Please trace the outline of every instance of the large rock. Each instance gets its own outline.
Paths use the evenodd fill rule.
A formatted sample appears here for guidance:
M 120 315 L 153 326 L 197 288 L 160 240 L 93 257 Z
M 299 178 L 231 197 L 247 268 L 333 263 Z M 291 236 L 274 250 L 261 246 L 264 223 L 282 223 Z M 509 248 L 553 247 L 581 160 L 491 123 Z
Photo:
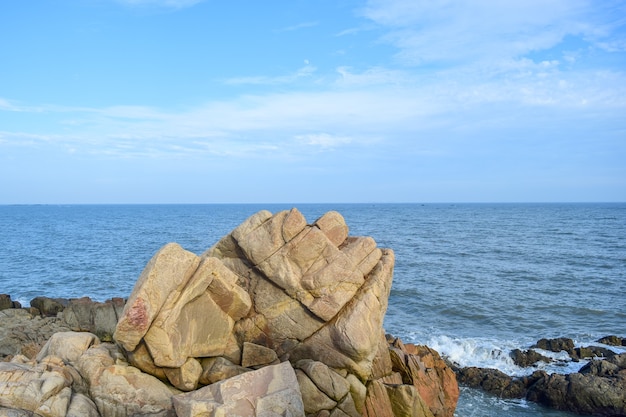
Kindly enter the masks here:
M 21 304 L 17 301 L 13 301 L 10 295 L 6 294 L 0 294 L 0 310 L 10 309 L 15 308 L 21 308 Z
M 94 301 L 87 297 L 69 300 L 63 311 L 62 317 L 72 331 L 88 332 L 96 334 L 103 341 L 112 341 L 113 334 L 123 310 L 125 304 L 123 298 L 115 298 L 101 302 Z
M 288 361 L 280 364 L 268 366 L 258 370 L 245 373 L 211 385 L 195 391 L 174 396 L 172 400 L 177 417 L 215 416 L 260 417 L 280 416 L 291 417 L 304 417 L 304 408 L 295 373 Z
M 582 368 L 579 372 L 566 375 L 555 374 L 549 375 L 542 372 L 539 379 L 529 390 L 528 399 L 553 408 L 582 414 L 602 416 L 626 416 L 626 354 L 620 354 L 604 360 L 594 360 Z
M 58 313 L 62 312 L 69 301 L 68 299 L 62 298 L 36 297 L 30 301 L 31 307 L 36 309 L 42 316 L 51 317 L 55 317 Z
M 155 255 L 140 277 L 127 303 L 115 333 L 115 340 L 132 354 L 141 343 L 145 344 L 156 368 L 175 368 L 183 366 L 189 358 L 224 357 L 240 366 L 244 344 L 251 343 L 273 350 L 278 358 L 289 359 L 294 362 L 300 359 L 314 359 L 356 375 L 364 381 L 370 376 L 372 362 L 378 349 L 378 336 L 381 331 L 392 279 L 394 259 L 392 250 L 379 250 L 372 238 L 348 237 L 348 229 L 340 213 L 329 212 L 310 226 L 297 209 L 272 214 L 264 211 L 252 216 L 199 258 L 174 244 L 168 244 Z
M 179 244 L 171 243 L 164 246 L 150 261 L 140 276 L 125 306 L 122 316 L 118 322 L 114 336 L 115 340 L 123 346 L 128 351 L 134 350 L 141 340 L 145 336 L 160 310 L 168 299 L 177 298 L 197 268 L 200 260 L 196 255 L 181 248 Z
M 47 417 L 98 417 L 99 413 L 94 404 L 88 397 L 81 393 L 73 391 L 73 386 L 80 384 L 80 376 L 69 366 L 57 357 L 49 356 L 38 362 L 29 362 L 23 363 L 18 360 L 0 363 L 0 415 L 16 416 L 25 415 L 33 415 Z
M 189 410 L 194 407 L 225 410 L 234 405 L 216 405 L 219 400 L 217 384 L 232 380 L 247 381 L 254 373 L 287 361 L 295 368 L 294 385 L 298 386 L 304 409 L 309 415 L 358 416 L 367 412 L 368 387 L 382 386 L 389 410 L 404 415 L 418 404 L 426 404 L 438 416 L 452 416 L 458 391 L 454 375 L 446 379 L 440 360 L 434 362 L 415 353 L 414 366 L 404 369 L 407 383 L 394 368 L 382 326 L 392 282 L 394 259 L 393 250 L 379 248 L 371 237 L 351 237 L 343 217 L 338 212 L 329 212 L 310 225 L 297 209 L 274 213 L 262 211 L 249 218 L 199 257 L 174 244 L 165 245 L 147 265 L 136 284 L 117 325 L 114 336 L 132 365 L 191 394 L 177 397 L 178 409 Z M 435 379 L 454 386 L 440 396 L 434 392 L 444 387 L 427 375 L 421 365 L 438 369 Z M 198 395 L 209 395 L 208 399 L 198 406 Z M 183 399 L 196 405 L 181 405 Z
M 122 356 L 112 344 L 100 344 L 91 347 L 79 358 L 75 367 L 88 383 L 90 396 L 93 400 L 102 416 L 115 416 L 124 417 L 129 416 L 175 417 L 171 402 L 172 395 L 176 392 L 155 377 L 125 363 Z
M 479 388 L 501 398 L 514 399 L 526 398 L 528 387 L 540 378 L 535 374 L 529 377 L 512 377 L 496 369 L 472 367 L 466 367 L 458 370 L 458 380 L 461 385 L 467 386 L 473 388 Z
M 256 213 L 199 257 L 172 242 L 158 251 L 142 272 L 126 304 L 119 298 L 100 303 L 86 298 L 69 300 L 38 297 L 30 310 L 0 310 L 0 354 L 6 346 L 5 358 L 13 361 L 0 366 L 0 416 L 61 416 L 114 417 L 139 416 L 165 417 L 205 415 L 354 417 L 373 416 L 450 417 L 453 412 L 459 387 L 435 351 L 386 339 L 382 325 L 391 287 L 394 263 L 394 251 L 378 248 L 371 237 L 351 237 L 341 214 L 331 211 L 310 225 L 296 209 L 273 214 L 266 211 Z M 8 307 L 8 296 L 0 299 Z M 113 338 L 117 344 L 106 343 Z

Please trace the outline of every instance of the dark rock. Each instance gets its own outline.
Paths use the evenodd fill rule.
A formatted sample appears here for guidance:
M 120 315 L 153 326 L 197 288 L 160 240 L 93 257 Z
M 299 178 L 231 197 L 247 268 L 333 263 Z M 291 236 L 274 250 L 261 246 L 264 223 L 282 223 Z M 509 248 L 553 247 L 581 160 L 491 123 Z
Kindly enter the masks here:
M 515 349 L 509 354 L 513 361 L 516 365 L 522 367 L 527 367 L 531 366 L 540 361 L 548 363 L 552 361 L 551 359 L 531 349 L 524 351 L 519 349 Z
M 77 299 L 70 299 L 63 312 L 63 319 L 73 331 L 82 331 L 94 333 L 103 341 L 112 341 L 114 331 L 125 304 L 124 299 L 120 298 L 114 298 L 103 303 L 91 300 L 88 296 Z
M 590 346 L 586 347 L 575 348 L 573 354 L 569 354 L 576 359 L 595 358 L 608 358 L 614 356 L 616 352 L 614 352 L 609 349 L 601 347 L 595 346 Z
M 613 335 L 609 336 L 607 336 L 602 338 L 596 341 L 599 343 L 612 346 L 626 346 L 626 338 L 623 338 Z
M 565 351 L 570 354 L 574 352 L 574 344 L 573 340 L 568 338 L 564 338 L 546 339 L 545 338 L 538 341 L 532 348 L 537 348 L 553 352 L 558 352 Z
M 525 398 L 527 387 L 530 383 L 528 378 L 513 378 L 496 369 L 469 367 L 459 369 L 457 375 L 459 384 L 474 388 L 479 388 L 485 391 L 502 398 Z
M 619 377 L 619 371 L 626 371 L 626 353 L 624 354 L 616 354 L 609 358 L 604 360 L 593 360 L 591 361 L 580 369 L 579 373 L 586 374 L 609 377 Z M 622 377 L 626 377 L 625 373 Z
M 621 354 L 605 360 L 596 360 L 592 361 L 578 372 L 567 375 L 540 373 L 540 377 L 536 383 L 529 388 L 527 399 L 555 409 L 599 416 L 626 416 L 626 354 Z
M 3 310 L 8 309 L 13 307 L 13 304 L 10 295 L 6 294 L 0 294 L 0 310 Z
M 67 299 L 63 298 L 36 297 L 30 301 L 31 307 L 36 308 L 42 316 L 49 317 L 55 317 L 60 312 L 64 310 L 69 301 Z
M 2 310 L 14 308 L 22 308 L 21 304 L 17 301 L 11 300 L 11 296 L 7 294 L 0 294 L 0 310 Z

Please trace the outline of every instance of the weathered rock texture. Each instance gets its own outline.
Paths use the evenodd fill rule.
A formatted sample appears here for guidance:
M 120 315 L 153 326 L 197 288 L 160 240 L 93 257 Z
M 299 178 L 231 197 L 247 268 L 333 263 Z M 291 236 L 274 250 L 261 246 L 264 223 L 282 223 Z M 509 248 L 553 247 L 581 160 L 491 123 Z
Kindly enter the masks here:
M 11 308 L 0 311 L 0 360 L 5 359 L 9 359 L 16 355 L 24 355 L 32 359 L 51 336 L 57 332 L 70 330 L 66 323 L 62 319 L 55 317 L 42 317 L 38 315 L 32 315 L 28 310 L 19 308 Z
M 331 211 L 310 225 L 296 209 L 273 214 L 265 211 L 255 214 L 199 257 L 174 243 L 166 245 L 148 262 L 126 304 L 120 298 L 99 303 L 86 299 L 35 299 L 31 310 L 3 309 L 0 314 L 58 326 L 50 329 L 43 348 L 41 338 L 31 338 L 36 343 L 27 357 L 17 343 L 8 347 L 5 356 L 12 361 L 0 363 L 0 415 L 59 417 L 63 416 L 114 417 L 139 416 L 167 417 L 218 416 L 266 417 L 273 416 L 312 417 L 373 416 L 452 417 L 459 392 L 455 377 L 436 352 L 426 347 L 409 345 L 385 335 L 382 325 L 392 281 L 394 255 L 390 249 L 380 249 L 370 237 L 348 237 L 348 228 L 340 214 Z
M 603 360 L 593 360 L 582 368 L 579 372 L 566 375 L 554 374 L 550 375 L 537 371 L 538 381 L 529 388 L 528 399 L 556 409 L 575 412 L 582 414 L 602 416 L 626 416 L 626 354 L 619 354 Z
M 400 377 L 396 376 L 382 325 L 392 281 L 394 258 L 392 250 L 378 248 L 374 240 L 368 237 L 350 237 L 343 217 L 338 212 L 329 212 L 310 225 L 297 209 L 274 214 L 264 210 L 252 216 L 199 257 L 175 244 L 165 245 L 147 265 L 128 300 L 114 334 L 115 339 L 125 350 L 132 365 L 165 381 L 183 391 L 191 391 L 229 377 L 243 378 L 247 372 L 289 361 L 294 369 L 306 415 L 344 416 L 374 415 L 368 407 L 368 387 L 380 386 L 402 415 L 423 415 L 412 411 L 415 404 L 427 404 L 436 416 L 452 416 L 458 395 L 454 373 L 445 383 L 455 386 L 456 392 L 442 397 L 422 387 L 418 380 L 422 377 L 429 388 L 434 380 L 422 370 L 419 377 L 408 376 L 420 371 L 418 361 Z M 402 357 L 407 361 L 420 356 L 415 352 Z

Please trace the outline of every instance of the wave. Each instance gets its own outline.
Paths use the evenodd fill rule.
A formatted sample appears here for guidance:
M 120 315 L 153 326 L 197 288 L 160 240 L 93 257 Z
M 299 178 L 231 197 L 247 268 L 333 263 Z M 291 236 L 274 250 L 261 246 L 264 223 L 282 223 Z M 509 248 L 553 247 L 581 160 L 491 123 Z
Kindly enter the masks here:
M 424 344 L 434 349 L 450 362 L 459 367 L 473 367 L 497 369 L 511 376 L 524 376 L 529 375 L 538 370 L 542 370 L 548 373 L 568 374 L 578 372 L 589 360 L 572 361 L 567 351 L 553 352 L 533 348 L 539 353 L 553 360 L 549 363 L 540 362 L 528 367 L 521 367 L 515 364 L 509 353 L 515 349 L 527 350 L 535 342 L 492 339 L 488 338 L 462 338 L 443 335 L 437 335 L 424 340 L 407 340 L 413 343 Z M 614 351 L 618 353 L 626 353 L 626 348 L 614 347 L 590 341 L 574 341 L 576 347 L 591 346 L 600 346 Z M 409 334 L 407 339 L 412 339 Z

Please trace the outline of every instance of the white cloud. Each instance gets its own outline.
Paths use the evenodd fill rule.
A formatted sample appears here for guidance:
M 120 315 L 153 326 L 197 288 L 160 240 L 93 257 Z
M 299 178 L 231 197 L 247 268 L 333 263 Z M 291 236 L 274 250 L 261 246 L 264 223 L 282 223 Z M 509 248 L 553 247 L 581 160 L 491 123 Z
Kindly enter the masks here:
M 344 87 L 367 86 L 382 85 L 400 85 L 414 82 L 415 78 L 405 71 L 393 70 L 381 67 L 375 67 L 369 68 L 362 72 L 355 72 L 351 67 L 342 66 L 335 69 L 341 77 L 337 80 L 337 84 Z
M 310 22 L 304 22 L 290 26 L 279 29 L 275 32 L 288 32 L 302 29 L 307 28 L 315 27 L 319 25 L 319 21 L 312 21 Z
M 599 4 L 585 0 L 555 0 L 548 2 L 541 0 L 531 0 L 520 2 L 496 2 L 489 0 L 466 0 L 460 1 L 438 0 L 429 1 L 413 0 L 371 0 L 362 12 L 364 16 L 385 27 L 390 31 L 383 39 L 399 49 L 398 58 L 411 65 L 433 63 L 467 63 L 483 61 L 495 61 L 517 58 L 534 51 L 546 50 L 560 43 L 566 35 L 587 37 L 598 36 L 598 25 L 592 24 L 590 15 Z
M 350 143 L 354 140 L 351 137 L 338 135 L 334 135 L 326 133 L 311 133 L 313 134 L 296 135 L 295 139 L 309 145 L 316 146 L 325 149 L 335 148 Z
M 318 69 L 307 62 L 305 62 L 305 66 L 299 69 L 295 72 L 291 74 L 276 76 L 257 76 L 235 77 L 224 80 L 224 84 L 235 85 L 270 85 L 289 84 L 305 78 L 311 77 Z

